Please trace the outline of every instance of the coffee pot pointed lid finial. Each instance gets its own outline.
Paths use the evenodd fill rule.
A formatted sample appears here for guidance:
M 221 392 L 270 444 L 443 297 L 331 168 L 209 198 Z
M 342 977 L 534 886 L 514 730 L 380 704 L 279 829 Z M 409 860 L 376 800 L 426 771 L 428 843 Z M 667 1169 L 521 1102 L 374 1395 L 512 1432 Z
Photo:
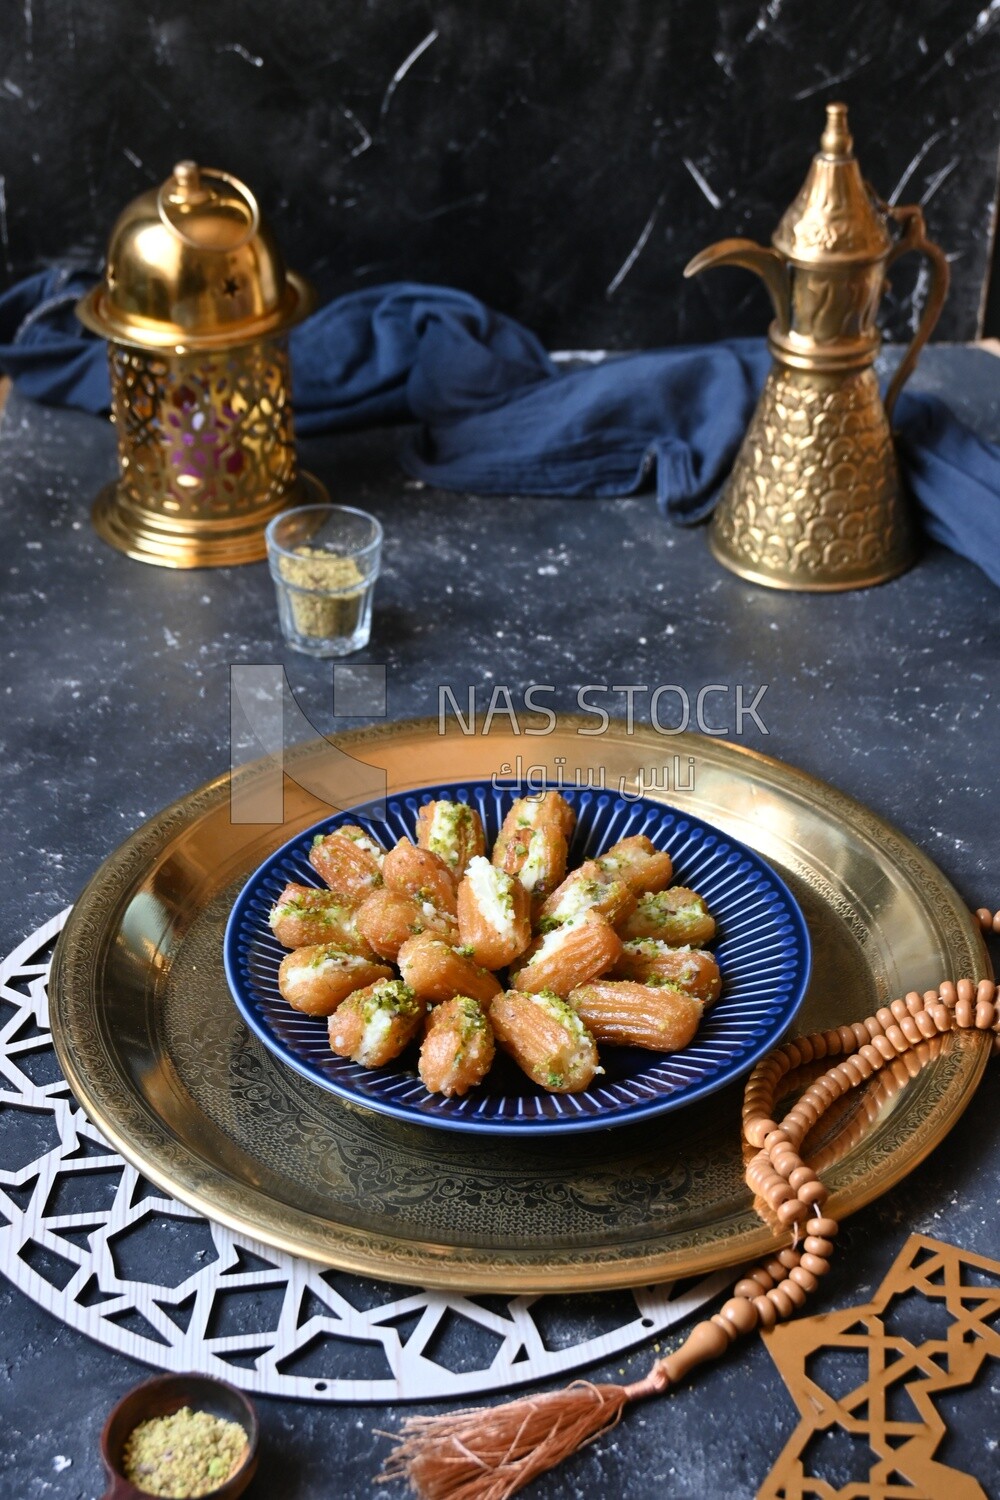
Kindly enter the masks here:
M 847 106 L 842 103 L 835 102 L 826 105 L 826 125 L 820 142 L 821 152 L 828 157 L 841 160 L 853 157 L 853 138 L 848 127 Z
M 855 159 L 845 104 L 837 102 L 826 106 L 826 122 L 817 155 L 813 159 L 803 187 L 779 223 L 771 241 L 777 250 L 796 263 L 811 265 L 869 261 L 885 256 L 893 244 L 886 225 Z

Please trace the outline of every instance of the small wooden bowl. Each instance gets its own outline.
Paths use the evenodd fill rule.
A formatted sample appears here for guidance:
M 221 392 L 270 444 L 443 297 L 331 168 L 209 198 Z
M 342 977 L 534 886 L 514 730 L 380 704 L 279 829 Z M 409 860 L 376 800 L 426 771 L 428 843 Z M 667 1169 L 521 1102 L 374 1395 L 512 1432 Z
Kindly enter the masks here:
M 172 1415 L 185 1406 L 239 1423 L 247 1434 L 247 1453 L 240 1467 L 225 1481 L 210 1493 L 210 1500 L 231 1500 L 244 1492 L 257 1470 L 259 1427 L 254 1407 L 242 1392 L 222 1380 L 197 1374 L 166 1374 L 146 1381 L 126 1393 L 110 1412 L 101 1434 L 101 1454 L 111 1482 L 103 1500 L 148 1500 L 148 1494 L 126 1479 L 121 1468 L 124 1445 L 129 1435 L 140 1422 L 156 1417 Z

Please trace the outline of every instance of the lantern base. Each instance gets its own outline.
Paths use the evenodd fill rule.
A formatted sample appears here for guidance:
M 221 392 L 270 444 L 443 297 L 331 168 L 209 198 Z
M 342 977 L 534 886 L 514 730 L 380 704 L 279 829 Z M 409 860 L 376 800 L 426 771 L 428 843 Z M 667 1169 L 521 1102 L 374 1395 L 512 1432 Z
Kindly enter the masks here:
M 264 533 L 267 523 L 278 513 L 297 505 L 329 503 L 330 497 L 324 485 L 310 473 L 300 470 L 295 484 L 282 496 L 279 502 L 241 518 L 184 522 L 134 506 L 116 482 L 100 490 L 92 510 L 93 526 L 102 539 L 131 558 L 159 566 L 180 569 L 239 565 L 263 560 L 266 556 Z

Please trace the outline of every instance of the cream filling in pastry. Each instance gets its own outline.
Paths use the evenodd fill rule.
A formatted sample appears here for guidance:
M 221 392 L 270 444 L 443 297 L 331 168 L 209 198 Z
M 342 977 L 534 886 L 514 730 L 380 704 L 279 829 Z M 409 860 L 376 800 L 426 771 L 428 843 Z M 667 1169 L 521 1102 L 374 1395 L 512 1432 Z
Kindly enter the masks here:
M 511 877 L 491 864 L 485 856 L 475 856 L 468 865 L 465 878 L 469 881 L 480 914 L 485 922 L 502 936 L 509 936 L 513 930 L 514 920 L 514 908 Z

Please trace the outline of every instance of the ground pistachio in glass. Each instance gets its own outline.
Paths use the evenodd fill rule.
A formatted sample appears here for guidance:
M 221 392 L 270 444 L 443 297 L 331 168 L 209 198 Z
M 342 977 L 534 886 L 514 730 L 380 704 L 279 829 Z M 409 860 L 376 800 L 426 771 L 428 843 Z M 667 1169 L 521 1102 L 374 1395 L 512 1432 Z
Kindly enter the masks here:
M 350 506 L 314 505 L 285 511 L 271 521 L 266 534 L 270 572 L 276 588 L 279 617 L 284 638 L 294 649 L 317 656 L 342 656 L 368 644 L 374 586 L 379 571 L 382 528 L 375 518 Z

